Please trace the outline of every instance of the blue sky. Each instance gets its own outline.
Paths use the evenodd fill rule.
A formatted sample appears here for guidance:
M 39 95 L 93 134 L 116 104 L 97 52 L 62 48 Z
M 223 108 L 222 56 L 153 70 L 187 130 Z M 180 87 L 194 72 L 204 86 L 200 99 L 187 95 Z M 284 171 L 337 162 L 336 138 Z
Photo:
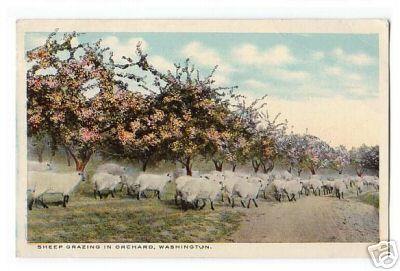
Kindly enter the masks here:
M 95 41 L 101 38 L 104 45 L 109 46 L 114 52 L 117 57 L 123 55 L 134 56 L 135 45 L 138 40 L 142 41 L 144 49 L 148 52 L 155 65 L 164 70 L 172 67 L 172 63 L 183 62 L 188 56 L 196 66 L 205 75 L 209 73 L 214 65 L 220 65 L 215 77 L 219 84 L 229 86 L 238 85 L 240 91 L 256 97 L 266 94 L 283 99 L 296 100 L 312 97 L 329 97 L 340 96 L 350 99 L 363 99 L 378 96 L 378 36 L 374 34 L 333 34 L 235 33 L 108 33 L 86 33 L 78 38 L 82 41 Z M 32 48 L 46 37 L 46 33 L 28 33 L 26 37 L 26 49 Z
M 370 145 L 379 144 L 381 123 L 386 113 L 380 106 L 379 86 L 379 43 L 377 34 L 332 34 L 236 33 L 105 33 L 91 33 L 79 36 L 79 41 L 86 42 L 101 39 L 104 46 L 109 47 L 114 53 L 115 61 L 123 55 L 135 57 L 136 42 L 141 41 L 143 50 L 148 53 L 150 62 L 161 70 L 173 69 L 173 63 L 183 62 L 188 56 L 204 76 L 208 75 L 215 65 L 219 65 L 215 78 L 219 86 L 239 86 L 238 91 L 250 99 L 268 94 L 268 110 L 271 115 L 282 113 L 281 118 L 289 120 L 290 130 L 301 133 L 307 131 L 325 140 L 334 146 L 343 144 L 348 147 L 358 146 L 364 143 Z M 25 49 L 31 49 L 44 43 L 48 33 L 25 33 Z M 133 89 L 138 86 L 130 84 Z

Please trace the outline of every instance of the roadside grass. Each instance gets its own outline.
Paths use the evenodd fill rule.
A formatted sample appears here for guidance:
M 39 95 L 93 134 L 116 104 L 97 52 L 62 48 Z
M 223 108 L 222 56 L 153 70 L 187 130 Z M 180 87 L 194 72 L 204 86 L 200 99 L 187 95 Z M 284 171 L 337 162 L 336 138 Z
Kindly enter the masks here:
M 359 195 L 359 200 L 367 204 L 374 206 L 375 208 L 379 208 L 379 192 L 370 191 Z
M 46 196 L 44 200 L 49 205 L 48 209 L 35 208 L 28 213 L 28 242 L 89 242 L 202 242 L 231 242 L 230 235 L 236 231 L 240 223 L 243 214 L 221 205 L 220 203 L 216 204 L 216 210 L 212 211 L 209 204 L 202 210 L 189 210 L 185 212 L 173 203 L 174 185 L 169 184 L 160 202 L 152 193 L 148 193 L 148 198 L 139 201 L 127 195 L 125 191 L 117 193 L 116 197 L 101 200 L 93 198 L 92 184 L 88 181 L 81 184 L 79 190 L 71 196 L 70 203 L 65 209 L 61 205 L 60 197 L 52 196 Z

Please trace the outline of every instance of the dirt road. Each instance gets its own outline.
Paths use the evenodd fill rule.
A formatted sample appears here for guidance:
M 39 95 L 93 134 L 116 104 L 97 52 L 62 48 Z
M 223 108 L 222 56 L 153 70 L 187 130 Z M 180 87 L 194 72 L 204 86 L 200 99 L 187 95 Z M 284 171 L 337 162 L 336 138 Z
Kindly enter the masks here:
M 379 218 L 378 210 L 372 206 L 353 199 L 338 200 L 338 198 L 309 196 L 301 199 L 296 202 L 260 202 L 259 207 L 255 209 L 254 205 L 245 212 L 245 217 L 237 232 L 232 236 L 233 242 L 378 242 Z

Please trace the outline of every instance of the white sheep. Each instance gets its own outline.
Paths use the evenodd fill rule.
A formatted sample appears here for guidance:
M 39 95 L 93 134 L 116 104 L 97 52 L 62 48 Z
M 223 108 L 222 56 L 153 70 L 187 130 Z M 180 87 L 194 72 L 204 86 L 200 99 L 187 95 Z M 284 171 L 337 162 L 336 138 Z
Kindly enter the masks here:
M 137 198 L 139 201 L 141 193 L 145 191 L 155 191 L 158 198 L 158 199 L 162 199 L 160 197 L 164 190 L 167 183 L 171 182 L 171 173 L 161 174 L 163 175 L 154 174 L 140 173 L 136 180 L 136 185 L 138 188 L 138 193 Z
M 364 181 L 360 180 L 356 182 L 355 181 L 355 186 L 357 194 L 357 196 L 363 192 L 365 187 L 364 185 Z
M 121 183 L 121 187 L 120 189 L 122 192 L 123 187 L 126 183 L 127 173 L 127 168 L 118 164 L 109 162 L 101 165 L 96 169 L 96 173 L 104 172 L 107 173 L 118 176 L 121 176 L 124 180 L 125 181 Z
M 139 186 L 136 181 L 137 175 L 127 175 L 126 178 L 123 178 L 122 183 L 126 185 L 127 187 L 127 193 L 128 195 L 132 195 L 134 191 L 136 191 Z
M 217 182 L 215 181 L 193 177 L 185 183 L 181 189 L 182 197 L 182 206 L 184 210 L 187 210 L 187 204 L 189 203 L 194 204 L 197 208 L 198 201 L 201 200 L 204 202 L 200 209 L 204 208 L 206 204 L 206 200 L 210 200 L 211 205 L 211 209 L 214 210 L 214 202 L 223 189 L 223 185 L 222 182 Z
M 226 176 L 224 180 L 223 179 L 224 191 L 228 199 L 228 203 L 231 204 L 234 190 L 234 186 L 237 182 L 245 180 L 245 178 L 243 177 L 238 176 L 234 174 L 228 176 Z
M 52 166 L 51 162 L 44 162 L 32 161 L 28 161 L 28 171 L 48 171 L 52 170 Z
M 324 195 L 331 194 L 333 192 L 334 188 L 334 183 L 335 181 L 326 180 L 322 180 L 322 186 L 324 194 Z
M 262 181 L 260 180 L 255 182 L 251 182 L 243 180 L 239 180 L 241 181 L 236 182 L 233 188 L 232 199 L 231 197 L 232 209 L 234 206 L 234 196 L 236 196 L 240 197 L 240 200 L 243 207 L 245 207 L 244 201 L 248 201 L 247 206 L 248 209 L 250 206 L 252 200 L 257 208 L 258 206 L 256 202 L 256 199 L 260 190 L 262 186 Z
M 187 182 L 194 180 L 198 181 L 199 182 L 204 181 L 204 176 L 196 177 L 188 176 L 184 175 L 186 176 L 181 176 L 175 179 L 176 188 L 174 189 L 176 190 L 174 198 L 176 206 L 178 203 L 178 198 L 181 199 L 182 197 L 182 192 L 181 190 Z
M 74 191 L 81 181 L 85 181 L 85 176 L 83 172 L 64 173 L 44 172 L 30 171 L 32 172 L 28 172 L 28 191 L 32 193 L 32 197 L 31 201 L 28 206 L 31 211 L 34 200 L 38 200 L 43 206 L 43 207 L 48 208 L 48 206 L 44 203 L 42 198 L 44 194 L 61 194 L 63 197 L 63 208 L 68 203 L 70 194 Z
M 335 191 L 336 197 L 341 198 L 343 199 L 344 197 L 343 198 L 344 193 L 346 190 L 346 184 L 341 180 L 335 180 L 333 186 Z
M 307 197 L 309 195 L 310 187 L 311 189 L 310 184 L 310 180 L 301 180 L 300 182 L 302 186 L 301 193 L 302 193 L 304 189 L 304 193 Z
M 283 190 L 286 194 L 288 198 L 289 201 L 296 201 L 296 195 L 300 196 L 302 189 L 302 184 L 297 180 L 293 180 L 291 181 L 287 181 L 284 185 Z
M 318 189 L 318 194 L 320 197 L 320 192 L 322 188 L 323 184 L 322 184 L 321 180 L 317 179 L 311 179 L 309 182 L 310 189 L 312 189 L 315 196 L 316 194 L 317 196 L 317 191 Z
M 271 183 L 272 187 L 274 190 L 275 199 L 279 201 L 281 201 L 283 198 L 284 191 L 284 187 L 286 183 L 286 181 L 284 180 L 276 179 Z
M 104 172 L 98 172 L 93 175 L 92 180 L 94 187 L 94 197 L 96 198 L 97 194 L 102 200 L 102 193 L 106 192 L 107 193 L 111 193 L 111 196 L 114 197 L 114 192 L 117 185 L 121 184 L 125 180 L 126 180 L 123 176 L 119 176 L 112 174 Z

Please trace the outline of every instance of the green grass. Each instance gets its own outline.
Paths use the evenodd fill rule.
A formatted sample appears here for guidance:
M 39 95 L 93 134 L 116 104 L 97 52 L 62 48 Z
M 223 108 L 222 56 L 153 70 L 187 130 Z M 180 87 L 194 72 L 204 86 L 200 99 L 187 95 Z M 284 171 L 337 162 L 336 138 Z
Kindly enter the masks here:
M 61 206 L 60 197 L 47 196 L 43 199 L 50 205 L 48 209 L 34 208 L 28 215 L 28 242 L 148 242 L 229 242 L 231 234 L 236 231 L 239 226 L 242 215 L 218 204 L 215 211 L 211 211 L 209 203 L 203 210 L 190 210 L 183 212 L 173 201 L 174 185 L 168 185 L 167 190 L 160 201 L 149 193 L 149 198 L 138 201 L 121 192 L 114 198 L 109 197 L 104 200 L 94 199 L 92 195 L 92 185 L 86 181 L 70 198 L 70 203 L 65 209 Z
M 359 199 L 363 202 L 373 206 L 376 208 L 379 208 L 379 194 L 378 192 L 374 192 L 370 191 L 372 192 L 367 192 L 360 195 L 359 194 Z

